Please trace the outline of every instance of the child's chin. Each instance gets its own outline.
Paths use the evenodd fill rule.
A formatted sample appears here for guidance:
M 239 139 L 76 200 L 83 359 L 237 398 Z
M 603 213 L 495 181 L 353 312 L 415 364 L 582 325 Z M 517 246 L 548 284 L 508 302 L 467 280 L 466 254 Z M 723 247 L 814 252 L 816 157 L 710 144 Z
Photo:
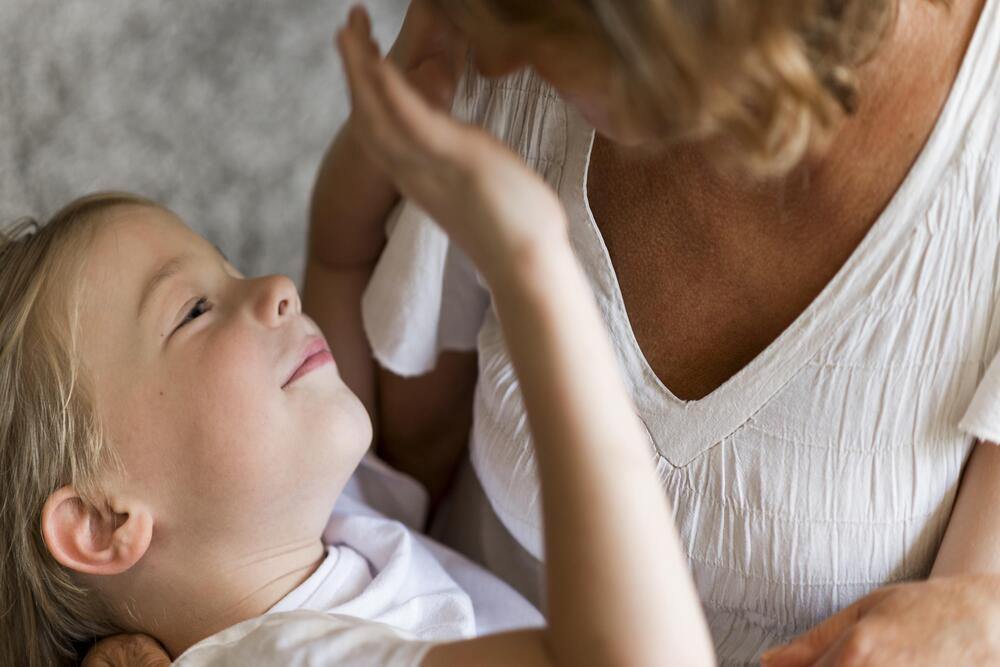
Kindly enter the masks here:
M 317 434 L 316 441 L 311 444 L 309 454 L 317 463 L 321 460 L 327 464 L 326 469 L 331 472 L 346 471 L 346 477 L 350 476 L 368 450 L 372 440 L 372 428 L 365 412 L 364 419 L 341 420 L 324 430 L 324 435 Z

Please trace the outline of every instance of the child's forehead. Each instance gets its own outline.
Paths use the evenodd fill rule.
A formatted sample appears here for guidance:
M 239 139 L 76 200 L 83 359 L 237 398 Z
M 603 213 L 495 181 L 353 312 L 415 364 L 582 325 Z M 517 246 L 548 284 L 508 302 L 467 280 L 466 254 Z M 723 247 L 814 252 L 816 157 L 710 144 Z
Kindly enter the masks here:
M 100 228 L 101 233 L 119 237 L 131 242 L 141 242 L 152 240 L 169 241 L 174 242 L 182 239 L 190 243 L 204 240 L 194 232 L 178 217 L 168 210 L 155 207 L 134 205 L 120 205 L 102 214 L 103 219 Z
M 90 249 L 90 265 L 107 268 L 117 268 L 118 272 L 130 270 L 146 271 L 150 263 L 160 263 L 176 255 L 212 251 L 212 246 L 202 237 L 189 228 L 183 221 L 167 210 L 141 206 L 120 206 L 107 213 L 96 231 Z
M 89 244 L 84 253 L 83 270 L 80 278 L 84 308 L 95 307 L 105 313 L 109 302 L 119 306 L 139 302 L 144 286 L 160 272 L 164 266 L 181 258 L 187 259 L 217 253 L 216 249 L 169 211 L 150 207 L 122 206 L 108 213 L 96 228 Z
M 128 356 L 128 352 L 157 320 L 163 303 L 155 302 L 143 310 L 143 294 L 150 291 L 149 286 L 171 264 L 186 264 L 189 260 L 215 255 L 216 249 L 169 211 L 144 206 L 122 206 L 103 214 L 80 258 L 81 272 L 69 277 L 72 302 L 71 311 L 76 313 L 80 329 L 85 335 L 80 348 L 88 362 L 99 367 L 106 356 Z

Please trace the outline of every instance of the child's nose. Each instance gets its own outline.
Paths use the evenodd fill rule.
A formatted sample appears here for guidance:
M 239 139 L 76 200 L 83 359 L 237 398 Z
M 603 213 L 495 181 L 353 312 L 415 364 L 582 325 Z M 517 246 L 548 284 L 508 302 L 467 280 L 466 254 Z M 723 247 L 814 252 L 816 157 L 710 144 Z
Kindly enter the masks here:
M 272 276 L 259 279 L 259 291 L 256 306 L 258 319 L 270 326 L 277 326 L 301 313 L 301 303 L 294 283 L 285 276 Z

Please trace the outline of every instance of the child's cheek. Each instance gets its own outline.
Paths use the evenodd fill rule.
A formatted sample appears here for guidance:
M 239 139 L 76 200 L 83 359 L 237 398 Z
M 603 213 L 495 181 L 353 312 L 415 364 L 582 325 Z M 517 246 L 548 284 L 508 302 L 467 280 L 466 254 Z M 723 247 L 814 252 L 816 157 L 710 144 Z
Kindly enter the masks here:
M 204 345 L 198 356 L 198 363 L 202 370 L 203 381 L 220 390 L 237 393 L 250 390 L 280 390 L 280 352 L 274 342 L 264 333 L 247 326 L 221 323 L 205 332 Z
M 285 397 L 281 388 L 283 371 L 277 347 L 266 335 L 252 329 L 236 327 L 218 327 L 208 338 L 204 352 L 200 356 L 200 381 L 194 392 L 198 397 L 191 411 L 199 415 L 200 429 L 219 454 L 224 454 L 230 449 L 235 449 L 247 457 L 262 449 L 266 450 L 284 427 L 282 412 Z

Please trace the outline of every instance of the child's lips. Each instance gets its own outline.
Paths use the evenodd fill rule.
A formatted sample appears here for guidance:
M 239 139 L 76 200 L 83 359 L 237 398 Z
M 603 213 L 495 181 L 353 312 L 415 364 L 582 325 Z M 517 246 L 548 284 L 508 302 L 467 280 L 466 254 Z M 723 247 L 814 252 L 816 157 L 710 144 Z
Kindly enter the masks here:
M 292 374 L 282 386 L 282 390 L 312 371 L 327 364 L 333 363 L 334 359 L 325 341 L 320 337 L 315 337 L 310 339 L 303 351 L 298 364 Z

